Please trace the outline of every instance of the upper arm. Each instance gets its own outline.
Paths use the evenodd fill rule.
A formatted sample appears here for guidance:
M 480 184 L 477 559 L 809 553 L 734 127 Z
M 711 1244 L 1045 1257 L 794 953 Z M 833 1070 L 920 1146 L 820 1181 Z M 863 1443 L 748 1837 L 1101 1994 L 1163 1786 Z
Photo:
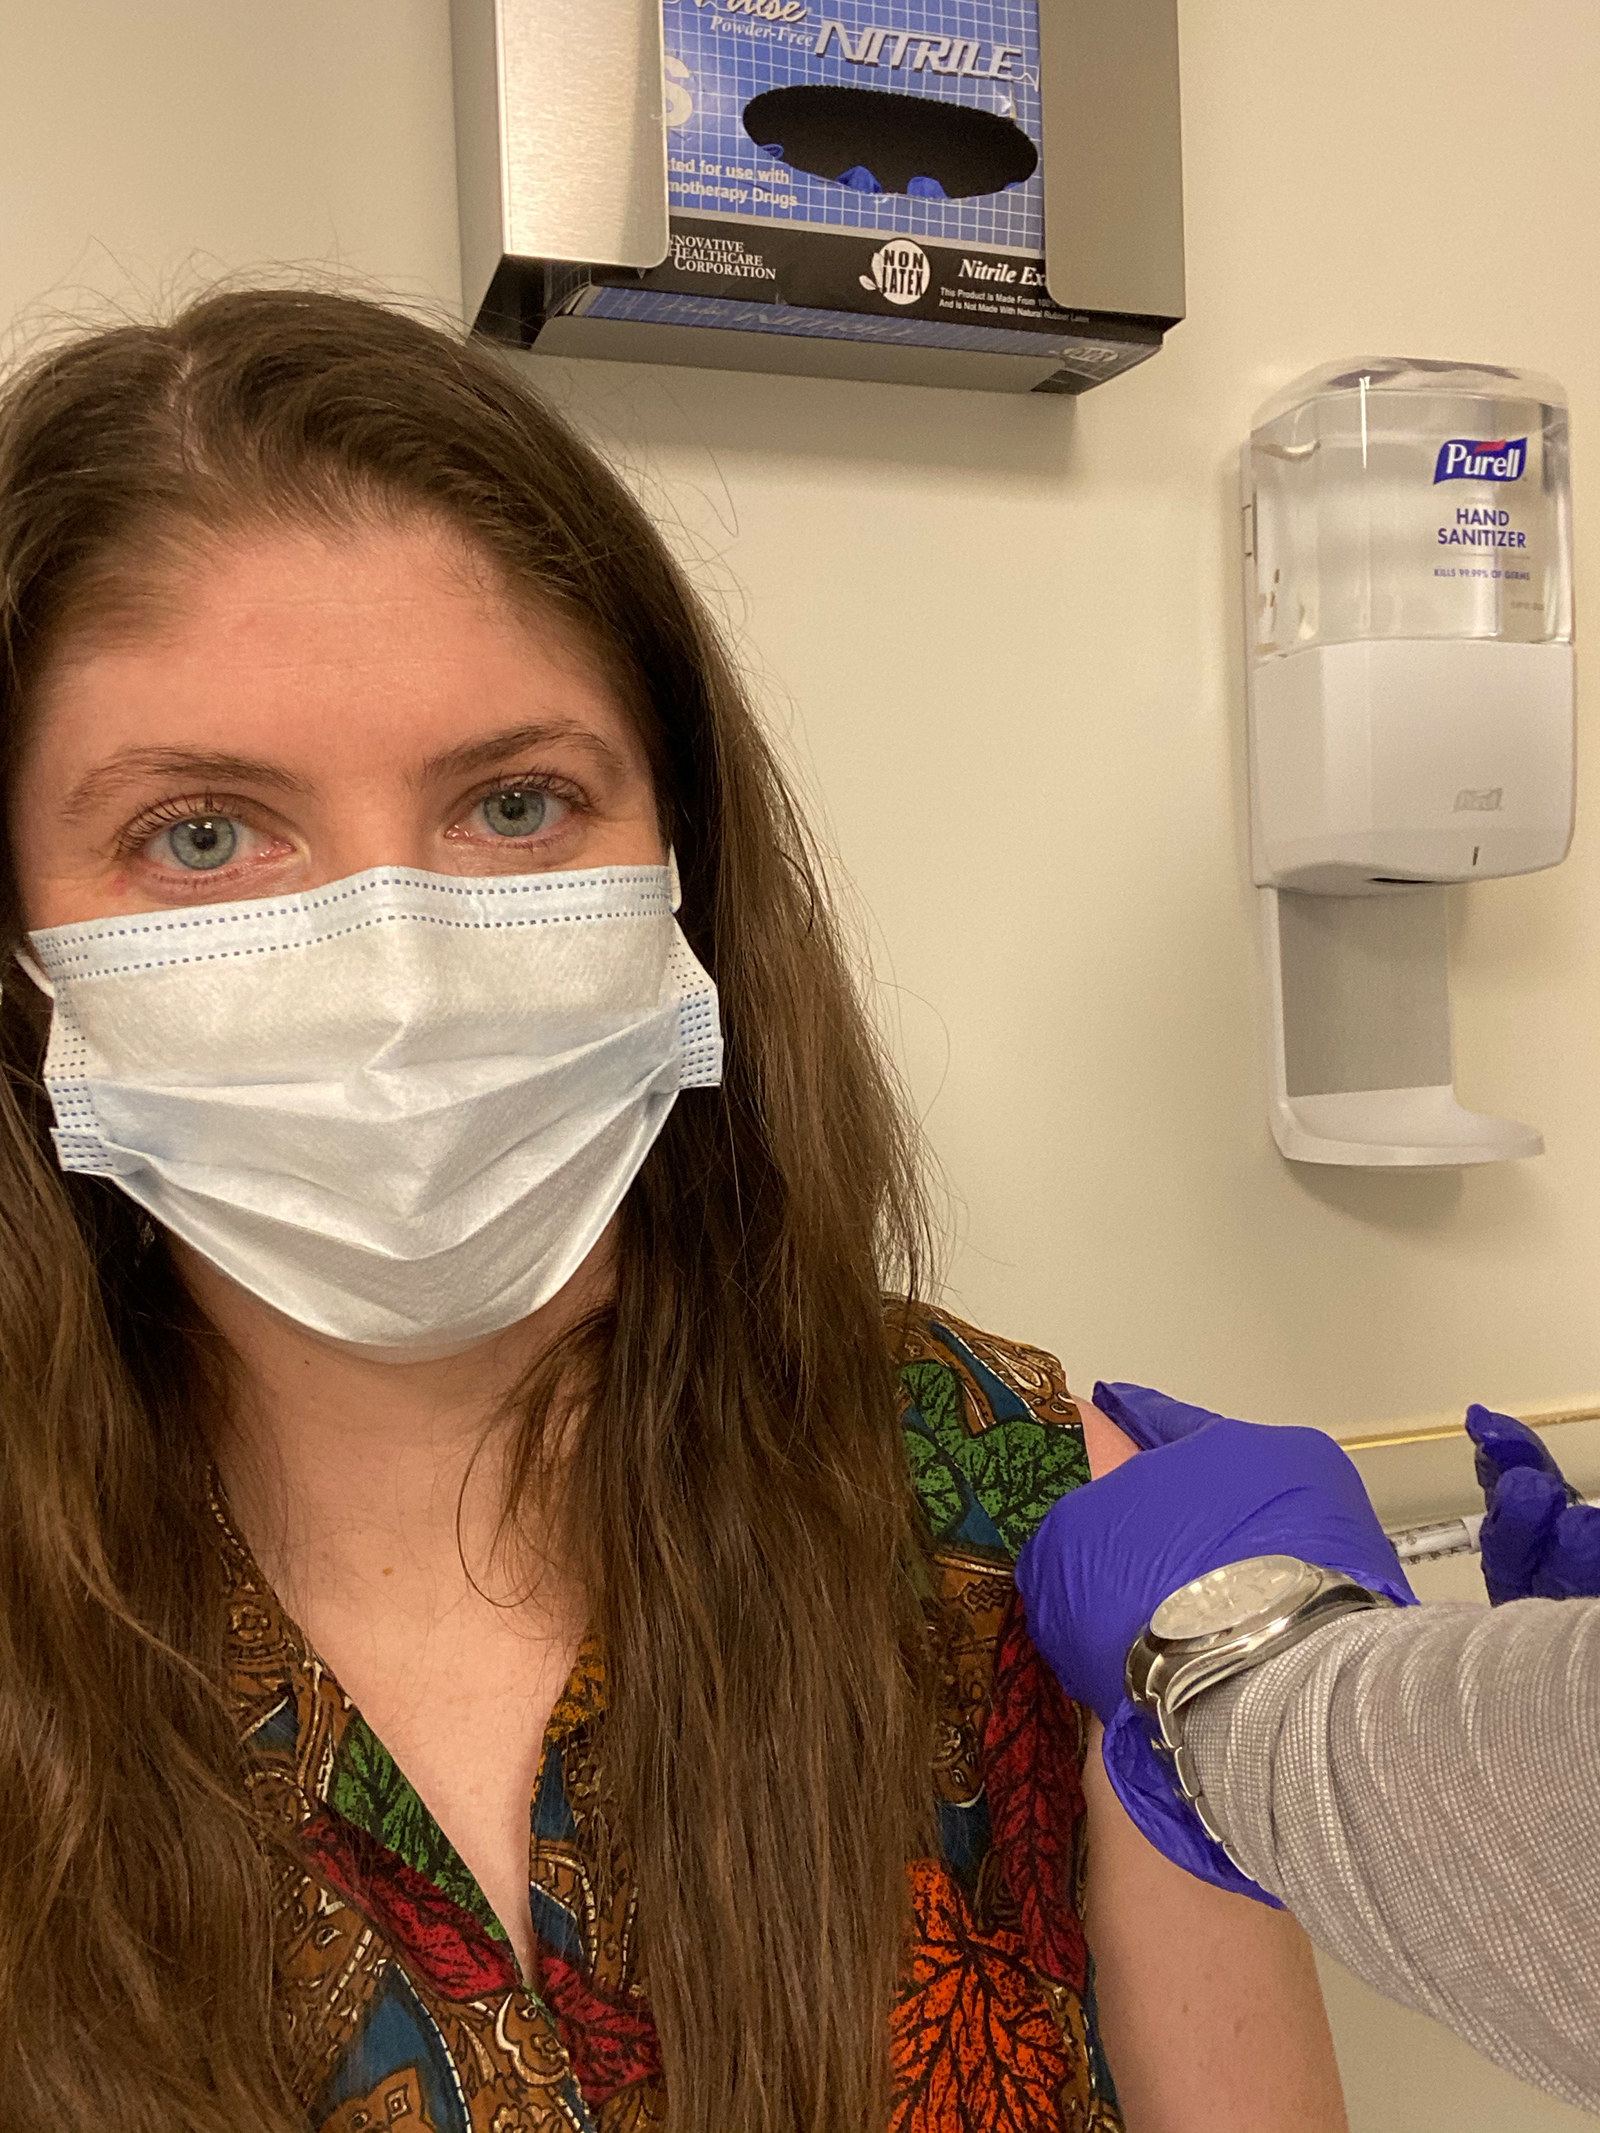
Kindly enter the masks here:
M 1122 1430 L 1088 1400 L 1076 1397 L 1074 1402 L 1080 1418 L 1092 1476 L 1099 1478 L 1136 1455 L 1138 1449 Z
M 1084 1772 L 1089 1818 L 1087 1933 L 1096 1968 L 1096 1993 L 1101 2031 L 1130 2133 L 1346 2133 L 1342 2096 L 1309 1942 L 1289 1915 L 1202 1882 L 1167 1861 L 1139 1832 L 1116 1799 L 1104 1772 L 1095 1725 Z

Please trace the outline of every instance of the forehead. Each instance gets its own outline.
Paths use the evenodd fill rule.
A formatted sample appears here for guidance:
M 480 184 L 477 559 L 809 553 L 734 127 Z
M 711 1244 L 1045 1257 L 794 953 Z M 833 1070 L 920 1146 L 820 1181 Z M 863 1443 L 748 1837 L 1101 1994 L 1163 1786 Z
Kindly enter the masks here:
M 28 754 L 71 752 L 141 741 L 273 749 L 336 757 L 354 745 L 431 754 L 456 734 L 526 714 L 580 718 L 619 742 L 633 728 L 620 695 L 577 626 L 533 596 L 512 595 L 495 563 L 452 530 L 419 519 L 333 530 L 288 528 L 173 546 L 66 621 L 34 692 Z

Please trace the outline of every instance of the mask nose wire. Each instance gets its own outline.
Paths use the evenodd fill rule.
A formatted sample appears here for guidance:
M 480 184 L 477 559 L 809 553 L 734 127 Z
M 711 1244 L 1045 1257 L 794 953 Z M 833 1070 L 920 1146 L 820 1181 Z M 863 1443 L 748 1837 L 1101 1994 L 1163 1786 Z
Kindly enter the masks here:
M 18 949 L 13 960 L 44 996 L 53 1001 L 56 995 L 56 987 L 31 954 L 26 949 Z M 680 908 L 682 891 L 676 852 L 669 847 L 666 862 L 670 907 L 674 913 Z

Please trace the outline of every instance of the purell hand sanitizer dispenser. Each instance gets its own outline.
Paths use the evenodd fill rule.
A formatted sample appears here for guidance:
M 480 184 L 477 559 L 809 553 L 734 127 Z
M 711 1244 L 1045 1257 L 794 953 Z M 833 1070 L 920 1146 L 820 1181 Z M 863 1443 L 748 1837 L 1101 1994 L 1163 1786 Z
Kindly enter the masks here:
M 1262 907 L 1272 1009 L 1271 1120 L 1279 1148 L 1296 1160 L 1379 1166 L 1454 1165 L 1542 1152 L 1534 1129 L 1464 1109 L 1454 1096 L 1443 885 L 1540 870 L 1565 857 L 1573 825 L 1573 661 L 1566 403 L 1551 381 L 1499 367 L 1401 359 L 1335 365 L 1298 380 L 1258 413 L 1242 463 L 1253 858 Z

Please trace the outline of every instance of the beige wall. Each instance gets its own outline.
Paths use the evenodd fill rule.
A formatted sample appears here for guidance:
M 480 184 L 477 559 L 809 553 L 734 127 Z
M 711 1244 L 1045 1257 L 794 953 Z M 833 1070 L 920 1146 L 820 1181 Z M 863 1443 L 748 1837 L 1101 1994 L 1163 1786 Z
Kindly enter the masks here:
M 1279 383 L 1332 356 L 1410 352 L 1529 364 L 1564 379 L 1573 395 L 1580 614 L 1595 612 L 1600 352 L 1596 296 L 1600 10 L 1580 0 L 1185 0 L 1183 15 L 1191 317 L 1155 362 L 1077 404 L 594 366 L 547 366 L 551 388 L 633 471 L 730 617 L 770 714 L 786 734 L 866 911 L 884 1002 L 960 1208 L 954 1289 L 971 1316 L 1060 1349 L 1075 1374 L 1156 1379 L 1213 1404 L 1344 1428 L 1485 1399 L 1556 1404 L 1600 1392 L 1600 847 L 1586 750 L 1575 854 L 1554 874 L 1465 892 L 1455 907 L 1459 1080 L 1466 1101 L 1538 1122 L 1550 1143 L 1543 1160 L 1455 1176 L 1384 1177 L 1287 1167 L 1265 1126 L 1258 980 L 1245 858 L 1233 462 L 1250 410 Z M 0 13 L 0 318 L 35 324 L 100 297 L 135 305 L 204 274 L 318 261 L 451 305 L 457 298 L 446 0 L 9 0 Z M 1576 2124 L 1441 2042 L 1340 1993 L 1341 2032 L 1363 2132 Z
M 1064 1351 L 1075 1374 L 1155 1379 L 1256 1414 L 1351 1426 L 1482 1398 L 1535 1403 L 1600 1392 L 1600 928 L 1600 849 L 1587 822 L 1594 759 L 1585 754 L 1578 845 L 1560 871 L 1463 893 L 1456 908 L 1459 1081 L 1466 1101 L 1535 1120 L 1550 1143 L 1541 1161 L 1399 1178 L 1285 1165 L 1266 1126 L 1253 908 L 1246 872 L 1234 470 L 1250 411 L 1271 389 L 1315 363 L 1361 352 L 1471 355 L 1552 370 L 1573 394 L 1582 613 L 1600 565 L 1586 478 L 1600 390 L 1594 94 L 1600 86 L 1600 13 L 1582 0 L 1207 1 L 1183 11 L 1191 315 L 1158 359 L 1076 404 L 692 374 L 571 373 L 568 401 L 646 473 L 726 592 L 775 714 L 792 732 L 868 910 L 918 1096 L 965 1213 L 955 1287 L 975 1317 Z

